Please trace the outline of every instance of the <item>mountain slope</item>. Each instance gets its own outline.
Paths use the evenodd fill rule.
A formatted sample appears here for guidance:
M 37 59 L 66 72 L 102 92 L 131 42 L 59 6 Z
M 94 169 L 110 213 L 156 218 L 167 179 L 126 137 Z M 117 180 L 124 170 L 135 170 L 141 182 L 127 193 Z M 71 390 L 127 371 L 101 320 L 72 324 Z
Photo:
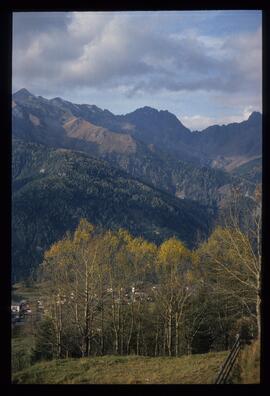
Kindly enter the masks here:
M 74 230 L 78 223 L 80 218 L 84 217 L 98 226 L 113 229 L 121 227 L 128 229 L 133 235 L 141 235 L 150 240 L 159 243 L 169 237 L 174 235 L 181 239 L 190 247 L 195 245 L 199 233 L 203 238 L 207 236 L 212 224 L 214 213 L 203 206 L 188 200 L 180 200 L 172 196 L 128 176 L 125 172 L 115 169 L 104 162 L 90 157 L 86 154 L 63 149 L 53 149 L 37 144 L 14 140 L 13 145 L 13 155 L 12 240 L 13 277 L 17 279 L 24 276 L 42 260 L 43 251 L 55 241 L 63 236 L 65 232 Z
M 176 116 L 167 111 L 159 111 L 147 106 L 125 115 L 115 115 L 109 111 L 100 109 L 96 105 L 74 104 L 59 98 L 48 100 L 41 97 L 36 97 L 24 89 L 13 94 L 13 132 L 14 136 L 43 143 L 56 145 L 60 142 L 73 149 L 78 139 L 85 140 L 87 125 L 90 130 L 97 127 L 103 128 L 100 133 L 106 129 L 106 135 L 102 141 L 115 138 L 121 141 L 114 143 L 116 147 L 124 141 L 122 152 L 124 152 L 126 146 L 124 138 L 120 138 L 119 134 L 128 135 L 133 147 L 139 142 L 153 151 L 161 151 L 177 160 L 187 161 L 197 165 L 206 165 L 231 170 L 235 166 L 260 156 L 262 152 L 262 115 L 257 112 L 252 113 L 246 121 L 224 125 L 213 125 L 200 132 L 192 132 L 179 121 Z M 75 136 L 77 140 L 69 138 L 63 125 L 75 118 L 81 123 L 81 128 L 77 127 Z M 98 151 L 98 144 L 87 142 L 85 149 L 94 153 Z M 43 141 L 46 132 L 48 141 Z M 54 144 L 52 136 L 56 139 Z M 117 135 L 112 134 L 114 131 Z
M 196 151 L 190 144 L 192 137 L 192 133 L 179 121 L 175 115 L 167 111 L 159 111 L 150 107 L 146 107 L 135 110 L 133 113 L 126 114 L 123 118 L 134 127 L 130 129 L 130 134 L 134 137 L 144 142 L 145 144 L 152 145 L 178 159 L 188 161 L 198 165 L 206 163 L 207 159 L 202 156 L 201 153 Z
M 13 95 L 13 136 L 27 141 L 41 143 L 51 147 L 60 148 L 67 148 L 82 151 L 97 158 L 104 159 L 114 166 L 126 171 L 132 176 L 181 198 L 187 198 L 198 201 L 207 205 L 215 205 L 226 198 L 227 187 L 235 182 L 235 178 L 222 170 L 199 165 L 202 161 L 199 148 L 194 161 L 195 144 L 192 145 L 192 153 L 191 158 L 189 145 L 194 136 L 200 140 L 202 135 L 192 134 L 188 129 L 184 127 L 176 117 L 167 111 L 159 111 L 146 107 L 124 116 L 115 116 L 107 110 L 102 110 L 92 105 L 76 105 L 59 98 L 48 100 L 40 97 L 36 97 L 24 89 Z M 183 156 L 187 161 L 180 161 Z M 245 191 L 251 187 L 244 186 Z
M 201 132 L 194 133 L 193 143 L 196 149 L 200 147 L 203 154 L 212 160 L 211 166 L 220 167 L 229 171 L 237 166 L 262 155 L 262 115 L 257 112 L 253 112 L 246 121 L 221 126 L 217 125 L 210 126 Z
M 235 176 L 240 177 L 243 179 L 247 180 L 252 183 L 261 183 L 262 181 L 262 158 L 260 157 L 254 159 L 239 166 L 233 169 L 232 174 Z
M 19 277 L 26 274 L 42 260 L 42 253 L 49 245 L 77 226 L 80 217 L 85 217 L 90 221 L 104 228 L 126 227 L 135 235 L 140 235 L 158 243 L 174 234 L 190 246 L 194 246 L 198 234 L 205 238 L 216 214 L 217 207 L 225 208 L 230 198 L 230 190 L 233 185 L 239 187 L 243 197 L 252 195 L 261 175 L 260 160 L 260 134 L 261 114 L 255 113 L 242 123 L 211 127 L 202 132 L 192 133 L 171 113 L 146 107 L 122 116 L 116 116 L 107 110 L 102 110 L 93 105 L 77 105 L 59 98 L 49 100 L 35 96 L 23 89 L 13 95 L 13 226 L 13 264 L 14 274 Z M 230 173 L 223 171 L 223 167 L 230 169 Z M 213 168 L 203 165 L 212 163 Z

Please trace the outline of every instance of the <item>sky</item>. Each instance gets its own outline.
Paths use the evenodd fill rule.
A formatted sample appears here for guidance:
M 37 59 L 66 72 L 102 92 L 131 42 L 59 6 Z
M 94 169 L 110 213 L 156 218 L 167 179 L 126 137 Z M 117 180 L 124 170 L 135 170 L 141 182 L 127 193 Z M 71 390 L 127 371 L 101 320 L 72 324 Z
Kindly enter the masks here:
M 183 124 L 192 130 L 201 130 L 212 124 L 227 124 L 231 122 L 240 122 L 248 118 L 252 111 L 262 111 L 262 11 L 250 10 L 241 11 L 199 11 L 111 12 L 22 12 L 13 14 L 13 93 L 24 87 L 34 94 L 48 98 L 61 97 L 77 104 L 81 103 L 94 104 L 103 109 L 107 109 L 116 114 L 125 114 L 147 105 L 160 110 L 167 110 L 176 115 Z

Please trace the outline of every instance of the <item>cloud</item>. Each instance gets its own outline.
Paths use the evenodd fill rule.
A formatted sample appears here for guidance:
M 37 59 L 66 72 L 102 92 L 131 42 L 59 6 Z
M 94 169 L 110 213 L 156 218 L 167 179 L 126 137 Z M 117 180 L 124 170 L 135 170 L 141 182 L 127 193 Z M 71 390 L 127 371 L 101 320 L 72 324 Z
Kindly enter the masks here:
M 213 34 L 202 34 L 192 26 L 180 31 L 181 22 L 186 23 L 181 13 L 142 12 L 138 13 L 103 12 L 87 13 L 75 12 L 71 13 L 15 13 L 14 22 L 13 81 L 15 89 L 24 86 L 42 95 L 49 95 L 59 91 L 57 95 L 88 88 L 95 91 L 113 89 L 123 94 L 128 99 L 147 94 L 157 95 L 166 92 L 185 94 L 189 92 L 205 92 L 222 97 L 240 95 L 252 98 L 261 95 L 261 30 L 223 35 Z M 198 13 L 193 17 L 202 24 L 211 21 L 217 13 Z M 170 20 L 175 27 L 171 32 Z
M 228 116 L 218 117 L 209 117 L 201 115 L 185 116 L 181 116 L 181 122 L 187 127 L 191 130 L 195 131 L 196 130 L 202 130 L 212 125 L 225 125 L 236 122 L 241 122 L 248 119 L 248 118 L 252 112 L 258 110 L 252 106 L 247 106 L 249 107 L 244 108 L 241 114 L 236 114 Z
M 18 12 L 20 13 L 13 12 L 13 36 L 15 43 L 22 46 L 27 47 L 33 38 L 34 36 L 38 36 L 45 32 L 55 33 L 65 31 L 70 22 L 71 14 L 66 12 Z

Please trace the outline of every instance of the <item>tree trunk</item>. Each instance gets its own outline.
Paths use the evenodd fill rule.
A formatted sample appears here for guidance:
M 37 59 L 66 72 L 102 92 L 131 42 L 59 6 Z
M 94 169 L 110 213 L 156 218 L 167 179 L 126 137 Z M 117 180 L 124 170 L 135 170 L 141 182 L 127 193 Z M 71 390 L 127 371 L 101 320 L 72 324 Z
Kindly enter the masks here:
M 62 319 L 62 312 L 61 301 L 59 301 L 59 313 L 57 335 L 57 357 L 60 358 L 62 353 Z
M 158 321 L 157 323 L 156 330 L 155 343 L 155 347 L 154 356 L 156 357 L 158 354 L 158 340 L 159 332 Z
M 121 349 L 120 351 L 121 345 L 121 313 L 121 292 L 119 289 L 118 298 L 118 316 L 117 320 L 118 336 L 118 353 L 120 352 L 121 355 Z
M 85 334 L 84 345 L 85 343 L 85 356 L 89 356 L 90 342 L 90 338 L 88 332 L 89 331 L 88 326 L 87 326 Z
M 170 357 L 172 354 L 172 308 L 170 305 L 169 309 L 168 324 L 168 353 Z
M 187 347 L 187 354 L 190 355 L 192 354 L 192 351 L 191 342 L 192 341 L 188 340 Z
M 118 333 L 118 332 L 115 327 L 115 353 L 118 354 L 119 350 Z
M 261 340 L 261 303 L 260 290 L 257 291 L 256 304 L 256 310 L 257 328 L 257 337 L 259 341 L 260 344 Z
M 104 306 L 103 301 L 102 299 L 101 314 L 101 355 L 105 354 L 104 353 Z
M 166 342 L 167 334 L 166 321 L 164 321 L 164 327 L 163 342 L 163 356 L 167 355 L 166 354 Z
M 88 356 L 89 350 L 89 299 L 88 280 L 88 270 L 87 263 L 85 260 L 85 279 L 84 292 L 85 296 L 84 301 L 84 337 L 85 355 Z
M 140 340 L 141 324 L 140 319 L 139 322 L 137 334 L 136 350 L 136 354 L 139 355 Z
M 52 310 L 53 308 L 54 323 L 56 334 L 56 357 L 58 360 L 61 356 L 62 350 L 61 351 L 62 335 L 62 317 L 61 310 L 60 297 L 57 297 L 56 298 L 53 303 Z M 61 294 L 59 292 L 58 296 Z
M 124 345 L 124 322 L 122 314 L 121 315 L 121 326 L 120 337 L 121 335 L 120 344 L 120 354 L 123 355 Z
M 131 303 L 131 319 L 130 330 L 128 339 L 127 344 L 127 355 L 129 355 L 130 351 L 130 344 L 132 336 L 134 324 L 134 311 L 133 300 Z
M 118 354 L 118 348 L 119 350 L 118 341 L 118 332 L 116 316 L 116 308 L 115 303 L 114 290 L 112 293 L 112 307 L 113 321 L 114 335 L 115 353 Z
M 175 314 L 175 356 L 177 357 L 179 353 L 179 321 L 178 314 Z
M 86 303 L 85 312 L 85 323 L 84 338 L 85 352 L 85 356 L 88 356 L 89 354 L 89 309 L 88 302 Z
M 75 299 L 76 297 L 75 304 L 75 319 L 77 327 L 78 325 L 78 321 L 79 323 L 78 316 L 78 304 L 77 300 L 78 296 L 77 298 L 78 294 L 78 276 L 76 272 L 76 290 Z

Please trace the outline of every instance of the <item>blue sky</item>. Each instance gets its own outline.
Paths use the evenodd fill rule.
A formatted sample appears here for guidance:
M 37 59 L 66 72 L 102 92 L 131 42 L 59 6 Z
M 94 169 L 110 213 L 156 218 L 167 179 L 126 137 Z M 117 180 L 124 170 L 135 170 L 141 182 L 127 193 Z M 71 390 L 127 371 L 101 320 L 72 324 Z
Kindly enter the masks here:
M 50 98 L 58 96 L 76 103 L 95 104 L 102 108 L 106 108 L 116 114 L 125 114 L 145 105 L 171 111 L 188 127 L 193 130 L 199 130 L 216 123 L 225 124 L 246 119 L 253 110 L 261 111 L 262 103 L 262 40 L 261 11 L 240 11 L 130 12 L 14 13 L 13 34 L 13 92 L 24 87 L 34 94 Z

